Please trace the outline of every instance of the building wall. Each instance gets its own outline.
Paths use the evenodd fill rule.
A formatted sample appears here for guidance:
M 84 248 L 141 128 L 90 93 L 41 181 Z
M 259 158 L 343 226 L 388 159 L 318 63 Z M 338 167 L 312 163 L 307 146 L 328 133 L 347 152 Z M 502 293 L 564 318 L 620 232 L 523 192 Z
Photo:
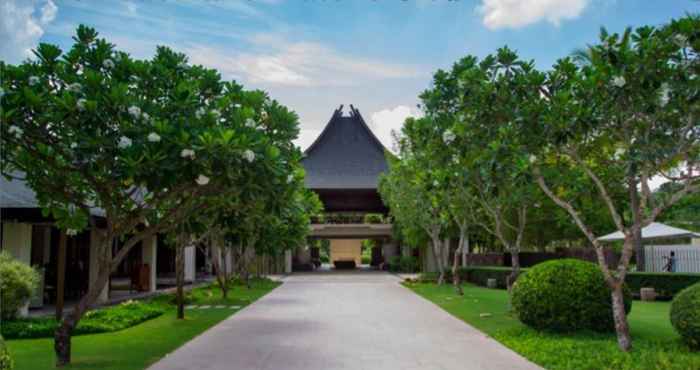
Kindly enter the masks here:
M 339 260 L 354 260 L 356 265 L 361 265 L 361 246 L 362 240 L 358 239 L 330 239 L 330 258 L 331 262 Z

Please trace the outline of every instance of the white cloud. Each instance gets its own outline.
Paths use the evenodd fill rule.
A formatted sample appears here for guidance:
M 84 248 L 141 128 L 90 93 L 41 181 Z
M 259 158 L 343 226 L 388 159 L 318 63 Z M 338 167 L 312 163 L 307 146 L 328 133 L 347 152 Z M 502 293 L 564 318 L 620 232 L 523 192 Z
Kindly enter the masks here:
M 511 28 L 518 28 L 544 20 L 556 26 L 558 26 L 562 20 L 573 19 L 579 16 L 591 0 L 482 0 L 482 4 L 477 7 L 477 11 L 483 15 L 482 21 L 486 27 L 490 29 Z
M 251 52 L 237 53 L 224 49 L 201 45 L 193 46 L 187 49 L 187 54 L 191 56 L 191 62 L 219 69 L 224 75 L 257 84 L 309 87 L 334 86 L 353 86 L 369 81 L 388 79 L 413 78 L 422 74 L 417 67 L 387 62 L 343 54 L 332 48 L 317 42 L 291 42 L 273 35 L 264 34 L 254 36 L 249 40 L 254 48 Z
M 0 59 L 6 62 L 13 63 L 17 63 L 27 58 L 32 56 L 31 49 L 35 48 L 39 40 L 44 33 L 45 27 L 55 19 L 58 9 L 52 0 L 39 3 L 35 1 L 9 0 L 2 0 L 0 4 L 0 45 Z
M 393 138 L 393 133 L 399 133 L 405 121 L 409 117 L 421 117 L 422 113 L 417 109 L 404 105 L 400 105 L 393 108 L 385 109 L 372 113 L 370 117 L 370 121 L 369 125 L 373 132 L 384 145 L 386 147 L 394 151 L 396 151 Z

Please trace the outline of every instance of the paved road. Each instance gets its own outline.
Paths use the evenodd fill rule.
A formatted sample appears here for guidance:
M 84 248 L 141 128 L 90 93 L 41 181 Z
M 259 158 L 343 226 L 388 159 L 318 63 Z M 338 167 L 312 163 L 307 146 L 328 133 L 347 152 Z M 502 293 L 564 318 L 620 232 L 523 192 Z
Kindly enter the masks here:
M 285 278 L 284 284 L 255 303 L 247 307 L 193 340 L 152 366 L 150 370 L 203 369 L 261 370 L 364 369 L 371 370 L 394 369 L 406 370 L 499 369 L 537 369 L 538 367 L 399 284 L 398 278 L 389 274 L 377 272 L 357 272 L 353 273 L 320 273 L 296 274 Z

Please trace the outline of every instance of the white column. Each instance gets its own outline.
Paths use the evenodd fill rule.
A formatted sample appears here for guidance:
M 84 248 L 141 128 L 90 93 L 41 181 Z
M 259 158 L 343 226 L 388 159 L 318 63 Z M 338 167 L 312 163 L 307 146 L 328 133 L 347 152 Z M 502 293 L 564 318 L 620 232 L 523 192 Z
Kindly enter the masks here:
M 2 242 L 4 251 L 5 250 L 16 259 L 30 266 L 31 260 L 32 232 L 32 225 L 24 223 L 3 223 L 3 238 Z M 24 317 L 28 316 L 29 300 L 27 304 L 20 308 L 18 315 Z
M 381 247 L 382 249 L 382 254 L 386 263 L 389 263 L 392 258 L 398 255 L 397 250 L 397 246 L 395 242 L 391 241 L 386 241 L 388 242 L 383 243 Z
M 101 253 L 111 253 L 111 251 L 102 249 L 99 244 L 100 240 L 99 233 L 96 229 L 91 229 L 90 234 L 90 247 L 88 273 L 89 271 L 89 286 L 91 289 L 98 277 L 98 270 Z M 105 284 L 105 286 L 98 296 L 97 301 L 99 303 L 104 303 L 108 301 L 109 297 L 109 284 Z
M 149 266 L 150 275 L 149 280 L 149 292 L 155 292 L 157 287 L 156 283 L 157 269 L 157 236 L 153 236 L 142 241 L 142 259 L 143 263 Z
M 288 249 L 289 250 L 285 250 L 284 259 L 285 257 L 285 268 L 284 272 L 288 274 L 292 272 L 292 250 Z
M 195 246 L 193 245 L 185 247 L 184 252 L 185 263 L 184 280 L 186 281 L 193 282 L 195 281 L 196 265 L 196 253 Z
M 223 251 L 222 252 L 226 261 L 226 264 L 227 274 L 232 274 L 234 271 L 234 262 L 233 254 L 230 247 L 224 247 Z

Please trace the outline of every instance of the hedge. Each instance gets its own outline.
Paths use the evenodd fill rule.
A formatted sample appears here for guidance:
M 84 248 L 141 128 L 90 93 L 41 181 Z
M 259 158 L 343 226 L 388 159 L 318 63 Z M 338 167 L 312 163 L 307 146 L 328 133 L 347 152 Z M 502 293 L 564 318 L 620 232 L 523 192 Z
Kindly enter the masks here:
M 73 332 L 74 335 L 102 333 L 118 331 L 130 327 L 159 316 L 164 313 L 165 307 L 156 303 L 133 301 L 128 301 L 119 305 L 87 312 Z M 8 321 L 4 321 L 0 329 L 3 336 L 7 339 L 42 338 L 53 337 L 58 324 L 54 317 L 42 317 L 40 318 L 27 318 Z
M 659 298 L 666 299 L 670 299 L 682 290 L 696 283 L 700 283 L 700 274 L 680 273 L 661 273 L 631 272 L 627 274 L 625 283 L 634 296 L 639 296 L 640 289 L 643 287 L 653 287 L 657 293 Z M 462 281 L 467 281 L 482 286 L 487 286 L 487 280 L 491 278 L 496 279 L 498 288 L 502 289 L 506 289 L 506 278 L 511 272 L 511 267 L 501 267 L 471 266 L 458 269 Z M 437 281 L 437 273 L 423 273 L 419 279 L 420 281 Z M 451 269 L 446 270 L 446 279 L 451 280 Z M 521 268 L 521 273 L 526 272 L 529 268 Z

